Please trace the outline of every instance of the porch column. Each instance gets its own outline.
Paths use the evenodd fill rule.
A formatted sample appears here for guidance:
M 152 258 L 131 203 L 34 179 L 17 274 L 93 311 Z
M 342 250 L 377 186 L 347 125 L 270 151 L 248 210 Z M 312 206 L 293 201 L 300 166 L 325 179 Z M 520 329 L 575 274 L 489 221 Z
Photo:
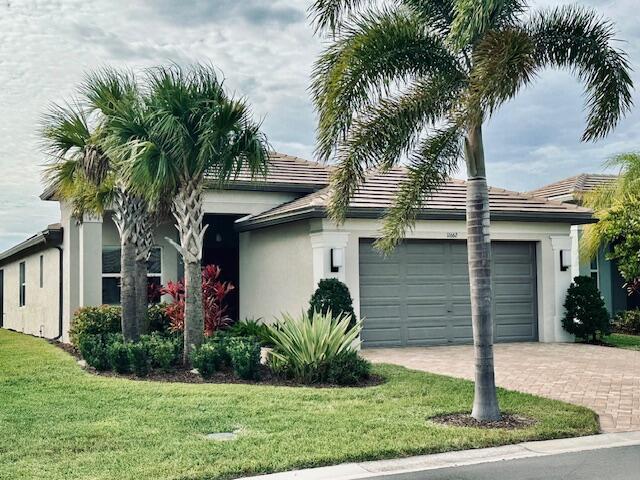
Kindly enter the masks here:
M 323 231 L 310 234 L 311 244 L 312 243 L 314 291 L 317 286 L 319 281 L 326 278 L 336 278 L 344 283 L 346 279 L 345 275 L 347 258 L 346 257 L 346 249 L 349 233 L 341 231 Z M 332 249 L 334 258 L 333 265 L 340 264 L 342 265 L 332 267 Z
M 550 236 L 554 261 L 553 265 L 554 273 L 554 285 L 555 295 L 553 325 L 553 341 L 558 342 L 570 342 L 574 340 L 574 337 L 563 329 L 562 324 L 562 319 L 565 313 L 564 304 L 567 292 L 573 278 L 573 272 L 576 271 L 572 261 L 575 257 L 572 253 L 572 240 L 571 236 Z M 571 259 L 571 266 L 563 270 L 561 262 L 561 252 L 567 257 Z
M 70 205 L 65 202 L 60 202 L 61 216 L 61 223 L 63 230 L 63 312 L 62 342 L 69 342 L 69 332 L 73 315 L 79 306 L 79 292 L 80 288 L 79 277 L 79 229 L 77 220 L 72 215 L 72 210 Z
M 79 227 L 79 306 L 94 306 L 102 304 L 102 217 L 93 215 L 85 214 L 82 222 Z

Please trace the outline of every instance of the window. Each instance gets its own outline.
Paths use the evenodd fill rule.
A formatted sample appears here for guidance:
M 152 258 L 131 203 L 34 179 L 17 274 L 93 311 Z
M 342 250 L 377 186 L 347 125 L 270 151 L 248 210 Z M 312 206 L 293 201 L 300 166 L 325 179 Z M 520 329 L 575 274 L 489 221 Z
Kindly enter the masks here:
M 22 307 L 26 305 L 26 267 L 25 262 L 20 262 L 19 267 L 19 306 Z
M 44 255 L 40 255 L 39 260 L 39 284 L 40 288 L 43 288 L 44 284 Z
M 119 246 L 104 246 L 102 254 L 102 302 L 105 304 L 119 304 L 120 302 L 121 255 Z M 148 269 L 148 283 L 151 284 L 161 285 L 162 279 L 161 264 L 162 252 L 160 247 L 154 247 L 147 263 Z
M 593 259 L 592 259 L 590 263 L 590 274 L 591 278 L 595 280 L 598 287 L 599 287 L 599 268 L 598 259 L 597 257 Z

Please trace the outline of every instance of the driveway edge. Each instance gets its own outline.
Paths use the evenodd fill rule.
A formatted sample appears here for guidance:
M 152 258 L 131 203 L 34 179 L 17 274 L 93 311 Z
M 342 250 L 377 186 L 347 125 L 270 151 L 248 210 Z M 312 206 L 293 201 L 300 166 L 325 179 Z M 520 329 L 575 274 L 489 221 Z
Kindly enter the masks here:
M 640 431 L 632 432 L 612 433 L 555 440 L 527 442 L 513 445 L 418 456 L 397 459 L 343 464 L 332 466 L 300 470 L 250 477 L 254 479 L 271 480 L 355 480 L 385 475 L 397 474 L 502 461 L 545 456 L 607 448 L 640 445 Z

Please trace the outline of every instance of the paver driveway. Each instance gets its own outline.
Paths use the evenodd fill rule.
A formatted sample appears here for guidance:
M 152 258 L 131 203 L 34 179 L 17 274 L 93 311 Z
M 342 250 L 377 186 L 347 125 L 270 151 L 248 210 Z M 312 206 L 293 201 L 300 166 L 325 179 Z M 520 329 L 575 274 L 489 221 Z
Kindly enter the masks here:
M 496 384 L 501 387 L 586 406 L 599 414 L 602 431 L 609 432 L 640 430 L 640 351 L 636 351 L 588 345 L 573 344 L 513 343 L 495 345 Z M 398 364 L 408 368 L 470 379 L 474 378 L 473 346 L 444 346 L 438 347 L 383 349 L 367 349 L 362 352 L 370 361 Z

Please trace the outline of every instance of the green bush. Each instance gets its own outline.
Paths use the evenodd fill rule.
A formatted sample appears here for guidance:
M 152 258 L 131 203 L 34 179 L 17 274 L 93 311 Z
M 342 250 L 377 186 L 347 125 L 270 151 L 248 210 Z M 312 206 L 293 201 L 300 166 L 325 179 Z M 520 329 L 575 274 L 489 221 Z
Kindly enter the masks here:
M 154 304 L 149 306 L 147 313 L 147 325 L 148 329 L 147 331 L 151 333 L 156 332 L 167 334 L 170 332 L 171 321 L 166 312 L 167 304 Z
M 115 334 L 87 334 L 79 335 L 76 339 L 76 343 L 81 355 L 88 365 L 100 371 L 108 370 L 110 367 L 110 363 L 107 354 L 107 348 L 113 337 L 119 337 Z
M 247 380 L 253 380 L 259 378 L 260 356 L 261 358 L 261 347 L 260 343 L 250 338 L 245 338 L 237 337 L 235 338 L 230 338 L 227 343 L 227 350 L 234 373 L 239 378 Z
M 119 306 L 102 305 L 95 307 L 83 307 L 76 311 L 73 318 L 70 331 L 70 337 L 72 344 L 79 346 L 81 336 L 86 334 L 89 335 L 103 335 L 121 332 L 121 310 Z
M 355 325 L 356 319 L 351 296 L 347 286 L 337 279 L 333 278 L 320 280 L 317 287 L 310 300 L 310 306 L 308 312 L 308 317 L 313 319 L 313 313 L 316 311 L 325 315 L 331 312 L 337 317 L 347 315 L 351 315 L 351 328 Z
M 314 383 L 327 381 L 328 370 L 330 365 L 341 353 L 356 349 L 358 339 L 362 325 L 362 320 L 358 321 L 350 328 L 351 316 L 345 315 L 333 316 L 330 312 L 325 314 L 315 311 L 312 317 L 303 313 L 300 318 L 294 318 L 289 315 L 283 315 L 271 332 L 274 348 L 270 355 L 269 363 L 275 373 L 284 373 L 303 383 Z
M 117 341 L 110 343 L 107 347 L 107 357 L 112 370 L 118 373 L 129 373 L 131 369 L 130 350 L 131 344 L 121 341 Z
M 177 335 L 169 336 L 155 332 L 149 335 L 144 335 L 140 337 L 140 341 L 146 348 L 152 368 L 157 368 L 166 371 L 180 364 L 182 357 L 182 336 Z
M 619 313 L 616 317 L 613 324 L 613 329 L 616 333 L 620 333 L 634 335 L 640 335 L 640 309 L 634 309 Z
M 332 360 L 328 364 L 326 381 L 329 383 L 343 386 L 348 385 L 355 385 L 370 377 L 371 366 L 370 362 L 359 356 L 355 350 L 348 350 L 339 354 Z
M 197 369 L 200 374 L 203 378 L 209 378 L 222 367 L 224 360 L 224 349 L 221 342 L 216 342 L 210 341 L 197 348 L 192 352 L 191 359 L 193 367 Z
M 610 333 L 610 319 L 595 280 L 587 276 L 579 276 L 574 278 L 574 282 L 569 287 L 564 305 L 566 311 L 562 323 L 564 329 L 568 332 L 586 341 L 597 341 L 598 333 L 602 336 Z
M 234 324 L 226 330 L 227 334 L 232 337 L 253 337 L 264 346 L 271 346 L 270 328 L 259 320 L 249 319 L 245 319 Z
M 129 350 L 129 355 L 130 367 L 137 376 L 142 377 L 146 377 L 149 373 L 151 369 L 151 361 L 145 344 L 139 342 L 139 343 L 128 344 Z

